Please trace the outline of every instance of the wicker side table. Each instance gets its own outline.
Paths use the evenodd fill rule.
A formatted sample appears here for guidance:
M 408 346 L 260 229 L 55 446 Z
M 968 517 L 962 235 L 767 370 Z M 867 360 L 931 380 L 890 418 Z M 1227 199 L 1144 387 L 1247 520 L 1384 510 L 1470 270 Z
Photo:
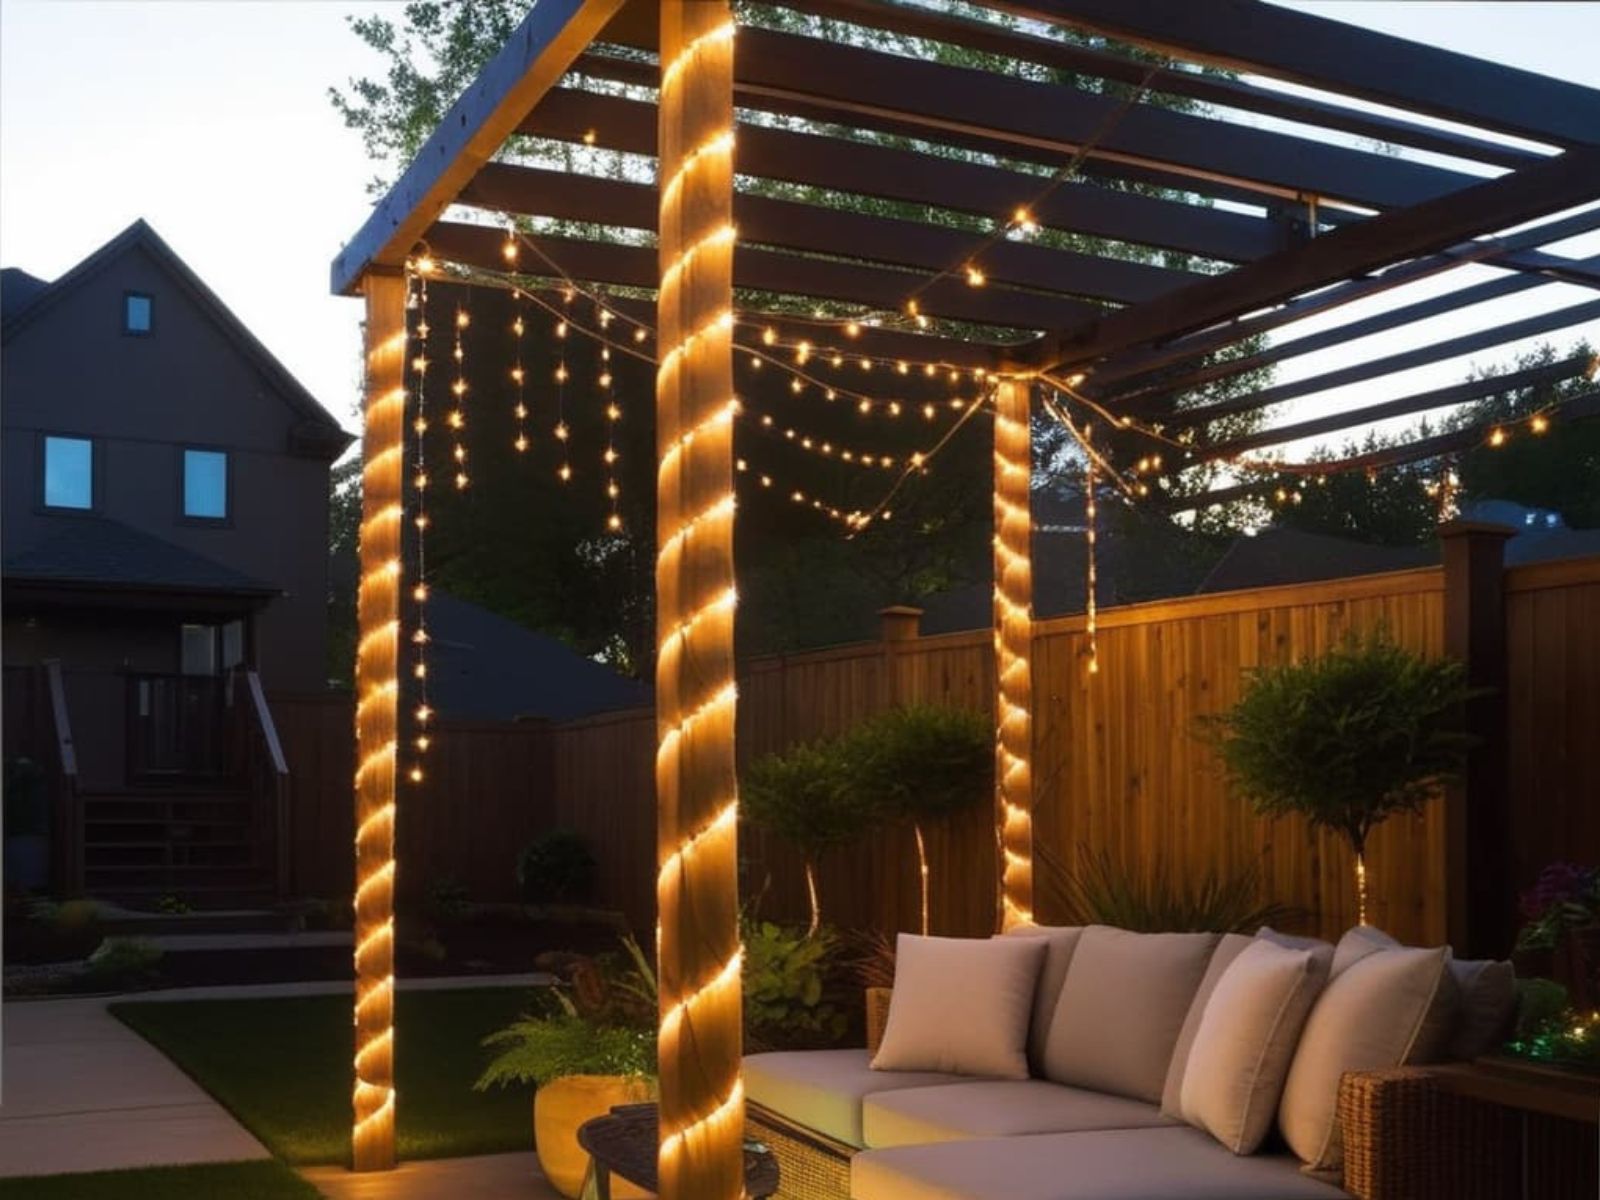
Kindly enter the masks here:
M 581 1126 L 577 1134 L 578 1143 L 591 1157 L 590 1175 L 597 1200 L 610 1200 L 612 1175 L 651 1192 L 658 1192 L 658 1111 L 655 1103 L 615 1106 L 608 1115 L 592 1119 Z M 769 1197 L 777 1191 L 779 1184 L 779 1167 L 771 1152 L 764 1147 L 747 1142 L 745 1150 L 746 1195 L 752 1198 Z

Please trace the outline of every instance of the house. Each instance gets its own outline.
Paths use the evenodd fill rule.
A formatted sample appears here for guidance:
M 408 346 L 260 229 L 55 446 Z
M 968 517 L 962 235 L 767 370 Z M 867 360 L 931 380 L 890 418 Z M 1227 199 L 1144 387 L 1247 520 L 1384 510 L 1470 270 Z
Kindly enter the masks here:
M 265 825 L 246 776 L 249 748 L 270 724 L 264 694 L 325 686 L 329 467 L 353 439 L 146 223 L 140 220 L 52 283 L 11 268 L 0 275 L 0 388 L 3 392 L 3 529 L 0 533 L 7 753 L 28 753 L 74 777 L 78 824 L 66 823 L 65 879 L 111 891 L 233 885 L 264 864 L 258 831 Z M 212 831 L 213 853 L 199 853 L 202 830 Z

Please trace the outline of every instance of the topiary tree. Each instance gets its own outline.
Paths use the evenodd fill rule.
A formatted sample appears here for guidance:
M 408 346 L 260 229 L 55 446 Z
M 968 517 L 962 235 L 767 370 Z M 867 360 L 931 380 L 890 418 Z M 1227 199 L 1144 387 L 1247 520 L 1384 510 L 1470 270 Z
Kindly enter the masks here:
M 994 774 L 994 732 L 988 719 L 971 711 L 931 705 L 919 705 L 890 709 L 853 728 L 844 738 L 850 790 L 860 795 L 862 805 L 875 805 L 884 816 L 911 824 L 918 852 L 921 931 L 926 936 L 929 928 L 929 878 L 924 829 L 992 796 Z
M 821 913 L 816 873 L 818 861 L 826 850 L 860 838 L 881 816 L 868 796 L 847 786 L 847 767 L 836 739 L 796 745 L 781 753 L 767 756 L 747 766 L 739 785 L 742 816 L 794 846 L 803 857 L 810 909 L 809 937 L 815 935 L 820 925 Z
M 1415 812 L 1447 782 L 1459 775 L 1472 740 L 1463 727 L 1463 704 L 1479 693 L 1468 687 L 1463 664 L 1450 659 L 1428 659 L 1395 644 L 1381 630 L 1362 639 L 1349 634 L 1338 647 L 1322 657 L 1254 672 L 1239 702 L 1227 711 L 1202 721 L 1233 784 L 1260 816 L 1301 813 L 1313 827 L 1332 830 L 1345 838 L 1354 851 L 1359 923 L 1366 924 L 1367 892 L 1364 852 L 1371 830 L 1394 813 Z

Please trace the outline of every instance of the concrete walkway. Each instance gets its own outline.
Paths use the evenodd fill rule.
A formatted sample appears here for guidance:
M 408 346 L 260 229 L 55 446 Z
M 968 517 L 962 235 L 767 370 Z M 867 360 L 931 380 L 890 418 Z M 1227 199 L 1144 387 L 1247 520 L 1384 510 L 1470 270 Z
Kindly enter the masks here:
M 106 1011 L 109 1004 L 121 1001 L 177 1001 L 351 994 L 354 985 L 349 980 L 175 989 L 106 997 L 8 1001 L 0 1012 L 0 1177 L 42 1175 L 148 1166 L 264 1159 L 269 1152 L 223 1108 L 166 1057 Z M 482 1160 L 448 1160 L 452 1163 L 481 1163 L 476 1170 L 491 1181 L 515 1174 L 523 1184 L 518 1190 L 472 1191 L 474 1173 L 463 1166 L 439 1166 L 446 1173 L 465 1170 L 458 1189 L 393 1193 L 404 1196 L 553 1198 L 530 1155 L 490 1156 L 494 1159 L 525 1158 L 518 1166 Z M 401 992 L 494 987 L 526 988 L 550 982 L 550 976 L 537 974 L 399 980 Z M 415 1164 L 404 1170 L 432 1181 L 435 1164 Z M 386 1193 L 334 1192 L 333 1196 L 390 1195 Z
M 41 1175 L 170 1164 L 218 1162 L 268 1158 L 268 1151 L 218 1104 L 151 1045 L 107 1013 L 105 998 L 7 1002 L 3 1012 L 3 1058 L 0 1062 L 0 1176 Z

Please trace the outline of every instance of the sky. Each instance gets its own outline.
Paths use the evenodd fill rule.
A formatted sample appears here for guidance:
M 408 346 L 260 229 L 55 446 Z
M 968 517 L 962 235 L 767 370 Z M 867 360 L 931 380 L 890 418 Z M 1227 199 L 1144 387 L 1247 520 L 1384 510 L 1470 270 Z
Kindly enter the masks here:
M 400 14 L 401 4 L 318 0 L 0 0 L 0 263 L 53 279 L 142 215 L 309 389 L 351 430 L 358 424 L 359 302 L 328 294 L 328 263 L 370 210 L 366 184 L 374 173 L 356 133 L 346 129 L 326 98 L 329 86 L 378 70 L 378 60 L 346 26 L 349 15 Z M 1312 2 L 1293 7 L 1600 88 L 1600 5 L 1568 3 Z M 1513 346 L 1293 405 L 1296 419 L 1357 399 L 1366 403 L 1460 380 L 1469 367 L 1507 361 L 1521 347 Z M 1439 322 L 1445 336 L 1593 297 L 1593 290 L 1555 284 Z M 1416 343 L 1412 337 L 1370 339 L 1339 355 L 1311 354 L 1280 368 L 1281 381 Z M 1579 257 L 1600 253 L 1599 233 L 1553 248 Z M 1499 274 L 1486 268 L 1465 268 L 1450 275 L 1450 288 Z M 1379 307 L 1427 294 L 1421 287 L 1380 300 Z M 1600 344 L 1600 322 L 1561 338 L 1583 333 Z M 1293 327 L 1296 337 L 1319 327 L 1309 320 Z M 1338 321 L 1365 314 L 1352 307 Z

